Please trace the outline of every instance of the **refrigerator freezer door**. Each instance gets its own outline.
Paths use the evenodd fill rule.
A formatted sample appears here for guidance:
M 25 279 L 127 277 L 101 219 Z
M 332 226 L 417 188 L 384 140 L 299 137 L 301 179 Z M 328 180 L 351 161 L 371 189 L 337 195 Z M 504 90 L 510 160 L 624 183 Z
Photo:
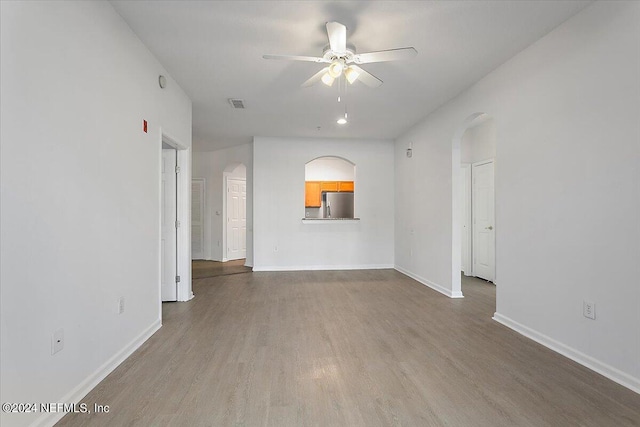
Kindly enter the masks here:
M 332 218 L 336 219 L 343 218 L 354 218 L 354 193 L 350 192 L 326 192 L 323 197 L 323 218 Z

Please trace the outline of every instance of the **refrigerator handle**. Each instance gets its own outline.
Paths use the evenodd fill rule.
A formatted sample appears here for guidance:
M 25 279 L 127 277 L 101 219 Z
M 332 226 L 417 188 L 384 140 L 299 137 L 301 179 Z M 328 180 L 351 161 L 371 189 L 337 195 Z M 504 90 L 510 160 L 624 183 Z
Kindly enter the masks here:
M 330 203 L 331 202 L 327 201 L 327 217 L 330 218 L 331 218 L 331 208 Z

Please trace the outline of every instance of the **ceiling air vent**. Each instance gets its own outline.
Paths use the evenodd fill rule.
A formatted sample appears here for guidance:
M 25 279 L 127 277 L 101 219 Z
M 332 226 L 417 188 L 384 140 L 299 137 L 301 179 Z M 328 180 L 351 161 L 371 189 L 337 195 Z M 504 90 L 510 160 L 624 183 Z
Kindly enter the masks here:
M 244 101 L 240 99 L 236 99 L 230 98 L 228 101 L 234 109 L 244 109 Z

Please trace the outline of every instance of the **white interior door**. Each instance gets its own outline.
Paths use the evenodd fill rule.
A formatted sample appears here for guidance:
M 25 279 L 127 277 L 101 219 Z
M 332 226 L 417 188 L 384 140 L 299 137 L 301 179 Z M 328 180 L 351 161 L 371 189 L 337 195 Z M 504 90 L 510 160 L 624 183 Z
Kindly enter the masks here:
M 192 259 L 204 259 L 204 191 L 205 183 L 203 179 L 193 179 L 191 189 L 192 193 L 191 202 L 192 207 L 191 212 L 191 237 Z
M 226 259 L 230 260 L 246 258 L 246 180 L 228 178 L 227 183 L 227 254 Z
M 472 240 L 473 252 L 473 275 L 493 282 L 495 274 L 495 258 L 494 183 L 494 165 L 492 160 L 472 164 L 472 198 L 473 236 Z
M 162 149 L 162 177 L 161 200 L 161 257 L 162 261 L 161 276 L 161 295 L 162 301 L 177 301 L 177 296 L 176 280 L 177 272 L 177 222 L 176 209 L 177 205 L 176 164 L 176 149 Z

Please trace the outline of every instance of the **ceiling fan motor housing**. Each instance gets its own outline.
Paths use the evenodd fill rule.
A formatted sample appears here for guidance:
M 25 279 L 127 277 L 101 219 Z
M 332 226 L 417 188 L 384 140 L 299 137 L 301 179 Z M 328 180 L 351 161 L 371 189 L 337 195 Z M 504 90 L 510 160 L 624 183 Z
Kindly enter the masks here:
M 354 58 L 356 54 L 356 50 L 355 46 L 351 44 L 347 44 L 346 51 L 344 52 L 335 52 L 331 49 L 330 45 L 325 46 L 323 50 L 323 59 L 327 62 L 333 62 L 340 59 L 344 60 L 345 64 L 352 62 L 354 62 Z

